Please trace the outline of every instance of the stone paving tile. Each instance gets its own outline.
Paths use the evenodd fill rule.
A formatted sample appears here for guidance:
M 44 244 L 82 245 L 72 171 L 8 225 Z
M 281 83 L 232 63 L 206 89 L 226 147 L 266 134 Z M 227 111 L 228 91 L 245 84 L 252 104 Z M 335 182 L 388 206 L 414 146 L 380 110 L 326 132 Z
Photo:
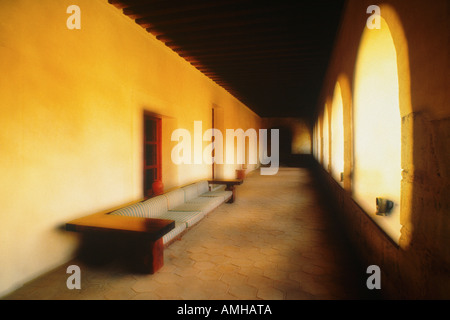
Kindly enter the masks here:
M 285 293 L 282 291 L 278 289 L 277 289 L 270 286 L 266 287 L 260 287 L 257 292 L 257 298 L 264 300 L 283 300 L 284 298 Z
M 258 289 L 250 285 L 246 284 L 235 284 L 230 287 L 229 292 L 232 295 L 239 299 L 246 300 L 255 300 L 257 297 L 257 293 Z
M 223 204 L 171 245 L 165 251 L 165 265 L 156 275 L 132 274 L 113 263 L 99 266 L 88 266 L 77 260 L 69 263 L 79 265 L 82 270 L 82 290 L 68 290 L 66 286 L 68 264 L 59 268 L 29 283 L 5 298 L 9 299 L 118 300 L 179 300 L 183 299 L 202 300 L 284 300 L 346 299 L 359 298 L 359 292 L 351 281 L 351 264 L 338 239 L 334 238 L 333 225 L 327 219 L 327 213 L 321 203 L 309 172 L 305 169 L 280 169 L 276 176 L 260 176 L 256 173 L 249 175 L 238 189 L 237 201 L 233 204 Z
M 136 281 L 131 287 L 135 292 L 140 293 L 156 293 L 156 286 L 159 284 L 151 278 L 149 277 L 147 278 L 143 278 Z
M 237 273 L 227 273 L 223 274 L 220 280 L 226 284 L 235 286 L 244 283 L 246 283 L 247 279 L 247 276 Z
M 200 271 L 200 273 L 196 276 L 200 279 L 205 280 L 220 280 L 221 276 L 222 278 L 222 273 L 214 269 L 210 269 L 212 270 L 206 270 Z
M 128 288 L 113 289 L 107 290 L 106 291 L 104 295 L 105 299 L 110 300 L 129 300 L 135 297 L 136 296 L 136 292 L 132 290 L 132 289 L 128 287 Z
M 145 293 L 139 293 L 134 296 L 131 300 L 159 300 L 162 298 L 156 294 L 158 293 L 152 292 L 147 292 Z

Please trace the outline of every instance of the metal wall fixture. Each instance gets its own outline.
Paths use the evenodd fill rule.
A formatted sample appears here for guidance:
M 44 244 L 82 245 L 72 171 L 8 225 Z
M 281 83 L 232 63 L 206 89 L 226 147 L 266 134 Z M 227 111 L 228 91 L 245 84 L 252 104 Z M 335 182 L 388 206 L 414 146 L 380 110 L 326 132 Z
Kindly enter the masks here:
M 387 216 L 391 214 L 393 210 L 394 206 L 394 202 L 390 200 L 383 198 L 376 198 L 376 215 L 383 216 Z

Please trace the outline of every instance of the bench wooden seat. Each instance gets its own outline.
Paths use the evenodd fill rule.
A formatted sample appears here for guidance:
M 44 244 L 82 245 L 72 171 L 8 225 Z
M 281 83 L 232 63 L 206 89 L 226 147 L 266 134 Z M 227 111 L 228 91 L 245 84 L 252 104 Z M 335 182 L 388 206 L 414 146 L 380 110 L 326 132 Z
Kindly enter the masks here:
M 213 180 L 208 180 L 208 183 L 211 184 L 221 184 L 226 185 L 226 189 L 224 190 L 231 191 L 232 191 L 232 197 L 226 202 L 228 203 L 232 203 L 234 202 L 236 197 L 236 193 L 235 186 L 240 185 L 244 182 L 243 181 L 242 179 L 217 179 Z
M 169 232 L 175 227 L 175 221 L 160 219 L 131 217 L 107 214 L 94 214 L 71 221 L 66 224 L 66 230 L 82 233 L 88 240 L 88 245 L 92 255 L 98 255 L 110 250 L 118 250 L 121 246 L 127 254 L 127 258 L 129 263 L 136 271 L 153 274 L 159 270 L 164 264 L 164 258 L 163 254 L 164 248 L 162 237 Z

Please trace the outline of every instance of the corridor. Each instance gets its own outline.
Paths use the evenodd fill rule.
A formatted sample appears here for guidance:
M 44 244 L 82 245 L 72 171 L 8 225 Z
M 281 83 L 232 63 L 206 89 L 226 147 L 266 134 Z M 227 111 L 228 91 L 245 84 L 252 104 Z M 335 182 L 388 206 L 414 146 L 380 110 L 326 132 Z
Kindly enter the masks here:
M 116 263 L 94 267 L 75 260 L 31 282 L 4 298 L 8 300 L 30 299 L 105 300 L 310 300 L 365 299 L 374 294 L 366 288 L 366 266 L 359 265 L 332 216 L 326 207 L 326 200 L 322 199 L 310 171 L 304 168 L 282 168 L 275 176 L 261 176 L 257 170 L 249 174 L 237 191 L 237 201 L 233 204 L 223 204 L 185 234 L 182 239 L 171 244 L 165 251 L 165 266 L 155 275 L 131 274 Z M 65 284 L 69 276 L 66 272 L 67 267 L 74 264 L 81 268 L 81 290 L 69 290 Z

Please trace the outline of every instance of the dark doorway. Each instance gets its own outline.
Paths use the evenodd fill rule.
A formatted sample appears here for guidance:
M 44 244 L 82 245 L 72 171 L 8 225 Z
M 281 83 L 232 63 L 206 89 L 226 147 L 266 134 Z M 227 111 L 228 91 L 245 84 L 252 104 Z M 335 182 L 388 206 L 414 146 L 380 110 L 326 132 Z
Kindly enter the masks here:
M 162 177 L 161 162 L 161 119 L 144 113 L 144 153 L 143 177 L 144 197 L 151 197 L 153 194 L 152 186 L 155 181 L 161 181 Z

